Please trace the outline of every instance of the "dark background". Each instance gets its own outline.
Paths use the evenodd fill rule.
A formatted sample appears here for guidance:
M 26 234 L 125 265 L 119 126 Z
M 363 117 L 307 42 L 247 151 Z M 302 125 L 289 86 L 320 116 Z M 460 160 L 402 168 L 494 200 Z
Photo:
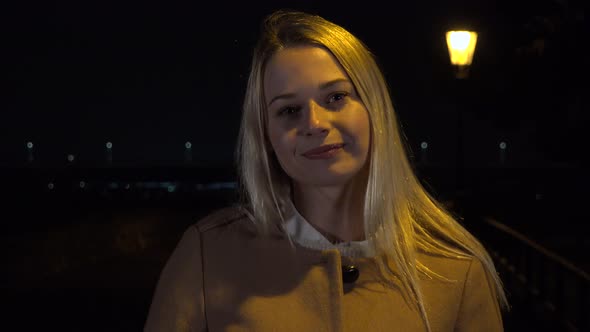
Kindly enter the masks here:
M 26 159 L 25 142 L 33 141 L 35 158 L 39 164 L 64 165 L 68 154 L 74 154 L 76 162 L 90 164 L 103 162 L 106 141 L 112 142 L 113 161 L 146 164 L 182 164 L 185 141 L 191 141 L 195 162 L 206 163 L 230 163 L 238 128 L 241 100 L 244 90 L 250 55 L 260 19 L 273 8 L 294 6 L 253 2 L 248 4 L 180 2 L 81 2 L 27 2 L 4 11 L 2 44 L 4 93 L 0 148 L 2 164 L 19 165 Z M 583 155 L 582 116 L 584 107 L 585 67 L 587 56 L 581 1 L 492 1 L 410 2 L 346 4 L 299 4 L 296 8 L 316 12 L 341 24 L 364 40 L 379 58 L 389 80 L 397 110 L 412 148 L 417 150 L 422 141 L 430 142 L 429 161 L 446 165 L 454 161 L 457 103 L 465 108 L 466 159 L 472 164 L 485 165 L 497 161 L 499 141 L 506 141 L 511 162 L 526 165 L 553 164 L 579 164 Z M 456 26 L 470 28 L 480 32 L 469 82 L 460 88 L 453 80 L 444 34 L 447 29 Z
M 21 2 L 4 5 L 0 13 L 1 40 L 0 171 L 5 217 L 2 223 L 2 258 L 8 272 L 0 280 L 13 314 L 9 315 L 24 329 L 103 331 L 140 330 L 159 272 L 183 230 L 208 212 L 234 200 L 233 156 L 251 52 L 261 19 L 273 9 L 287 7 L 315 12 L 349 29 L 371 48 L 385 72 L 416 171 L 431 192 L 464 217 L 466 226 L 490 242 L 478 221 L 491 216 L 585 271 L 590 271 L 586 230 L 588 176 L 585 161 L 588 148 L 586 139 L 588 38 L 583 1 L 529 1 L 313 2 L 176 2 L 135 1 Z M 447 28 L 469 28 L 480 33 L 468 80 L 455 80 L 445 42 Z M 419 148 L 426 141 L 427 151 Z

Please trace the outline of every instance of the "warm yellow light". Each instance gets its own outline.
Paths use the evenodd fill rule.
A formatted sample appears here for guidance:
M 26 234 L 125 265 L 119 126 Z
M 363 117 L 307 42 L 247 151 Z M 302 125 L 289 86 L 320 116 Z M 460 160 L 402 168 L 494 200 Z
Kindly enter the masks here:
M 471 65 L 476 45 L 477 39 L 477 33 L 470 31 L 447 31 L 446 36 L 447 44 L 452 65 L 465 66 Z

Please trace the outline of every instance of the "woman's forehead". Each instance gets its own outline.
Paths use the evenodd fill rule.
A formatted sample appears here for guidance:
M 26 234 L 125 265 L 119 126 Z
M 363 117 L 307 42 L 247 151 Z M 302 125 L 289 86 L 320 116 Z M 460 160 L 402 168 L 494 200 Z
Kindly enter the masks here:
M 332 54 L 323 48 L 315 46 L 303 46 L 284 49 L 276 53 L 269 61 L 265 69 L 264 76 L 264 87 L 266 98 L 273 98 L 271 95 L 279 93 L 290 93 L 303 86 L 320 88 L 324 83 L 337 80 L 342 81 L 347 81 L 348 77 L 345 71 Z

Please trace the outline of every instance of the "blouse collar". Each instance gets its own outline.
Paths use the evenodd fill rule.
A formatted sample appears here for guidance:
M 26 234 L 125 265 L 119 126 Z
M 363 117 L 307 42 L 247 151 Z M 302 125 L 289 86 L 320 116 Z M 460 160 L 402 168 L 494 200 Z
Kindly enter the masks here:
M 297 210 L 293 205 L 292 210 L 293 212 L 291 217 L 285 221 L 285 229 L 291 239 L 304 247 L 318 250 L 337 249 L 344 256 L 356 258 L 363 257 L 370 257 L 374 256 L 374 252 L 370 246 L 368 240 L 342 242 L 334 244 L 327 239 L 308 222 Z

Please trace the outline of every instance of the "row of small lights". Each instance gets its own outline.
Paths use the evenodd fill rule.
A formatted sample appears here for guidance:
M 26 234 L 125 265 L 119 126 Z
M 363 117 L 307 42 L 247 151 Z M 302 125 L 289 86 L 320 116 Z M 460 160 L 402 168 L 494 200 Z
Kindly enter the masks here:
M 143 189 L 151 189 L 166 188 L 168 192 L 175 192 L 177 188 L 178 184 L 177 183 L 163 182 L 139 182 L 135 184 L 135 187 Z M 216 182 L 207 184 L 203 184 L 199 183 L 194 185 L 194 188 L 200 191 L 205 190 L 235 189 L 237 186 L 236 182 L 230 182 Z M 111 182 L 107 185 L 109 189 L 119 189 L 120 184 L 116 182 Z M 78 186 L 82 189 L 86 188 L 87 183 L 84 181 L 80 181 Z M 49 182 L 47 186 L 48 189 L 51 190 L 55 189 L 55 185 L 53 182 Z M 126 190 L 131 189 L 131 184 L 127 183 L 122 187 Z
M 502 150 L 506 150 L 507 146 L 506 142 L 503 141 L 499 143 L 499 148 Z M 421 142 L 420 147 L 423 151 L 424 150 L 428 149 L 428 143 L 424 141 L 425 142 Z M 73 162 L 75 158 L 76 157 L 72 154 L 68 154 L 66 159 L 70 162 Z M 192 148 L 192 143 L 187 141 L 184 145 L 187 150 L 191 150 Z M 111 151 L 113 146 L 112 142 L 107 142 L 106 145 L 107 151 Z M 31 142 L 27 142 L 26 145 L 27 149 L 32 150 L 34 146 L 35 145 Z
M 507 147 L 507 143 L 502 141 L 502 142 L 499 143 L 499 147 L 501 150 L 505 150 Z M 426 142 L 422 142 L 420 145 L 421 149 L 426 150 L 428 147 L 428 143 Z
M 108 153 L 112 152 L 112 148 L 113 146 L 112 142 L 107 142 L 105 145 Z M 31 153 L 34 146 L 33 142 L 27 142 L 26 145 L 27 150 L 28 148 L 29 153 Z M 192 149 L 192 143 L 188 141 L 184 144 L 186 150 L 189 151 Z M 70 162 L 72 162 L 75 160 L 75 156 L 72 154 L 68 154 L 66 159 Z
M 107 149 L 108 150 L 112 149 L 113 144 L 111 143 L 113 142 L 107 142 L 105 145 Z M 192 147 L 192 143 L 187 141 L 185 144 L 184 143 L 186 149 L 191 149 Z M 26 145 L 26 146 L 28 149 L 32 149 L 34 146 L 35 145 L 31 142 L 27 142 Z
M 499 143 L 499 148 L 502 149 L 506 149 L 507 145 L 507 143 L 503 141 Z M 428 143 L 424 141 L 420 145 L 422 149 L 427 149 L 428 147 Z M 111 142 L 107 142 L 105 147 L 109 150 L 112 149 L 113 144 Z M 187 149 L 191 149 L 192 147 L 192 143 L 190 142 L 186 142 L 185 144 L 185 148 Z M 33 147 L 33 143 L 28 141 L 26 145 L 28 149 L 32 149 Z

